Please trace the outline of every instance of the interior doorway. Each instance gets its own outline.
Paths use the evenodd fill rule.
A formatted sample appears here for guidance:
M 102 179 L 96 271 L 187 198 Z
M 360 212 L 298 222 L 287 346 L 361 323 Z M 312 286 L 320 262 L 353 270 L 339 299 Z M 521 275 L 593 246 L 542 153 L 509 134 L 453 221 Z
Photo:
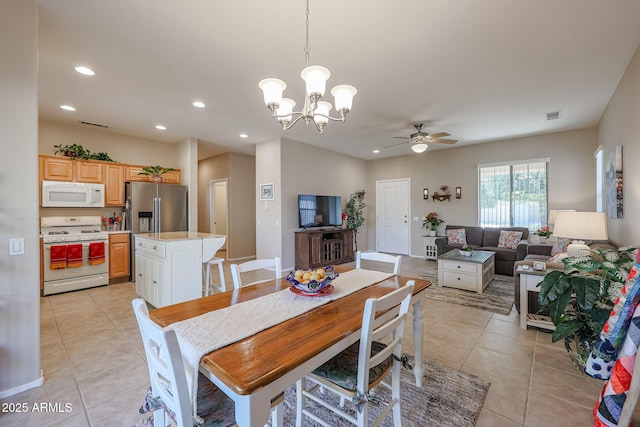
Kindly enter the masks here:
M 376 181 L 376 239 L 377 241 L 376 246 L 378 251 L 405 255 L 409 255 L 410 241 L 410 224 L 409 220 L 410 204 L 410 178 L 400 179 Z
M 209 181 L 209 195 L 210 205 L 209 207 L 210 233 L 215 234 L 222 234 L 227 236 L 225 243 L 221 248 L 221 250 L 226 250 L 229 238 L 228 233 L 228 182 L 226 178 L 225 179 L 213 180 Z

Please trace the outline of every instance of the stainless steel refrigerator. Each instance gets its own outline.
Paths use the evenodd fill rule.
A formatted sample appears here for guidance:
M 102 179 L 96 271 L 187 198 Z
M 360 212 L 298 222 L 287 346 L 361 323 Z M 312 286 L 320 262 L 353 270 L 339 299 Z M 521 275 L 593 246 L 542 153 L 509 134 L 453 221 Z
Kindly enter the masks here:
M 131 246 L 130 281 L 135 279 L 135 240 L 133 236 L 140 233 L 147 233 L 184 231 L 188 230 L 187 187 L 182 185 L 146 183 L 142 182 L 125 182 L 125 210 L 126 216 L 125 229 L 131 231 Z

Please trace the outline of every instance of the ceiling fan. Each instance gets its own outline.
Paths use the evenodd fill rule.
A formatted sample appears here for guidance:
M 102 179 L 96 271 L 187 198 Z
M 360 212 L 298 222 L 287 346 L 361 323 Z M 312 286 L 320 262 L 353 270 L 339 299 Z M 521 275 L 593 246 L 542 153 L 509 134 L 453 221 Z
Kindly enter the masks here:
M 407 139 L 408 141 L 390 145 L 383 148 L 389 148 L 406 143 L 412 144 L 411 148 L 414 152 L 419 153 L 426 151 L 428 147 L 428 143 L 436 143 L 453 144 L 457 142 L 457 140 L 445 139 L 440 139 L 443 137 L 450 136 L 450 134 L 445 132 L 435 133 L 437 134 L 431 134 L 421 131 L 424 123 L 418 123 L 413 125 L 418 131 L 410 135 L 410 137 L 394 137 L 400 139 Z

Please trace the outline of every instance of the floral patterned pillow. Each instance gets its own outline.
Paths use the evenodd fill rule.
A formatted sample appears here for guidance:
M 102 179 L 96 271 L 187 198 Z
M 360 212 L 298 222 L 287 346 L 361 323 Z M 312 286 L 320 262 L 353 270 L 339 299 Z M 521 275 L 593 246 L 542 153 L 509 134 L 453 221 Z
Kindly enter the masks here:
M 510 231 L 502 230 L 501 229 L 497 247 L 502 248 L 516 249 L 522 237 L 523 232 L 517 231 Z
M 562 260 L 568 257 L 568 254 L 566 252 L 563 252 L 556 254 L 547 260 L 547 263 L 558 263 L 562 262 Z
M 449 229 L 445 230 L 446 236 L 448 239 L 448 244 L 460 244 L 465 245 L 467 244 L 466 237 L 466 230 L 463 228 L 459 229 Z
M 567 252 L 567 248 L 570 243 L 570 239 L 568 238 L 558 237 L 555 242 L 552 248 L 551 253 L 551 257 L 560 253 Z

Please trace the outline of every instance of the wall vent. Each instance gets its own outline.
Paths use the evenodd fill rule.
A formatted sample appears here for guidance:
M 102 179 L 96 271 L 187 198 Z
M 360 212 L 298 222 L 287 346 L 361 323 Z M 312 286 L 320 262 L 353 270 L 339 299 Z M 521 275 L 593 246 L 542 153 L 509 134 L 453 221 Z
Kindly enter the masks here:
M 548 112 L 544 114 L 546 114 L 546 121 L 558 119 L 561 117 L 561 110 L 557 110 L 559 111 Z
M 85 125 L 97 127 L 104 128 L 108 128 L 110 127 L 106 125 L 89 122 L 84 121 L 80 121 L 80 123 Z

